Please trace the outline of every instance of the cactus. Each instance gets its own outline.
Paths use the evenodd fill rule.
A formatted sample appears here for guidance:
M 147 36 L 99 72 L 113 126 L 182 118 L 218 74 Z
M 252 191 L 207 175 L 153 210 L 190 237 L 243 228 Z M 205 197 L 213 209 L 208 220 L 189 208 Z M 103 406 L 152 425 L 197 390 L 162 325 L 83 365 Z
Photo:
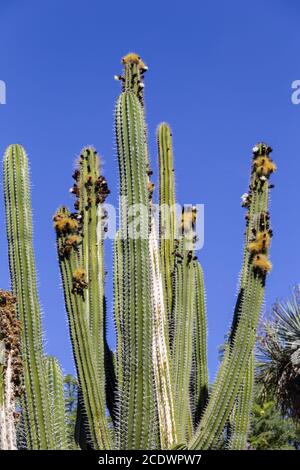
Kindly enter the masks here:
M 22 407 L 25 427 L 27 446 L 32 449 L 50 449 L 54 447 L 52 433 L 49 400 L 43 368 L 44 356 L 42 342 L 41 311 L 38 298 L 32 237 L 32 222 L 29 181 L 27 156 L 22 146 L 18 145 L 10 145 L 4 154 L 4 188 L 10 273 L 13 293 L 16 297 L 18 318 L 21 323 L 21 352 L 24 364 L 24 372 L 23 376 L 25 391 L 22 401 Z
M 194 261 L 193 265 L 195 278 L 194 283 L 195 287 L 194 292 L 194 301 L 195 317 L 193 341 L 193 359 L 191 385 L 191 391 L 192 401 L 191 406 L 193 417 L 194 428 L 198 425 L 202 414 L 208 399 L 208 376 L 207 353 L 207 333 L 206 316 L 205 293 L 204 280 L 202 268 L 198 261 Z
M 165 122 L 159 125 L 157 132 L 157 137 L 159 164 L 159 219 L 160 243 L 161 265 L 161 269 L 164 282 L 164 292 L 166 308 L 169 323 L 171 322 L 173 295 L 174 258 L 176 232 L 175 193 L 174 173 L 173 152 L 172 135 L 170 127 Z
M 269 242 L 261 244 L 259 252 L 253 251 L 249 243 L 246 247 L 240 287 L 230 338 L 230 351 L 225 355 L 214 385 L 213 391 L 195 434 L 189 446 L 190 450 L 200 448 L 205 449 L 214 446 L 221 433 L 232 410 L 239 390 L 243 382 L 247 368 L 255 343 L 257 326 L 263 300 L 265 282 L 270 266 L 268 259 Z M 262 234 L 267 233 L 272 236 L 269 222 L 268 203 L 269 187 L 267 178 L 265 174 L 261 175 L 261 167 L 256 163 L 271 162 L 269 155 L 271 149 L 264 144 L 258 144 L 253 151 L 252 173 L 247 204 L 248 208 L 246 238 L 246 243 L 251 236 L 256 242 L 260 240 Z M 268 172 L 269 177 L 274 170 Z
M 77 215 L 72 214 L 64 206 L 55 213 L 54 222 L 57 235 L 57 245 L 59 261 L 63 285 L 70 332 L 79 383 L 82 391 L 84 411 L 87 417 L 89 427 L 88 438 L 95 449 L 105 449 L 110 448 L 111 437 L 108 428 L 105 415 L 105 399 L 102 380 L 98 373 L 99 369 L 96 360 L 96 355 L 90 323 L 90 318 L 87 314 L 88 310 L 87 304 L 89 300 L 89 278 L 85 269 L 80 263 L 82 259 L 79 252 L 78 244 L 69 249 L 68 239 L 75 235 L 81 237 L 76 233 L 81 233 Z
M 105 201 L 109 191 L 106 180 L 100 171 L 100 159 L 95 149 L 89 145 L 82 150 L 73 177 L 75 181 L 70 191 L 76 196 L 73 212 L 63 206 L 56 211 L 53 219 L 57 242 L 57 251 L 70 334 L 78 379 L 76 441 L 83 449 L 218 449 L 227 428 L 226 449 L 242 449 L 246 446 L 253 387 L 253 351 L 267 274 L 271 268 L 269 253 L 272 235 L 268 213 L 269 177 L 277 169 L 270 156 L 271 148 L 262 143 L 254 146 L 249 193 L 243 196 L 243 205 L 247 210 L 244 254 L 236 304 L 222 362 L 215 381 L 209 394 L 207 361 L 205 288 L 202 269 L 195 252 L 197 213 L 194 206 L 185 206 L 178 221 L 176 207 L 172 131 L 167 123 L 160 124 L 157 130 L 159 173 L 159 235 L 157 239 L 155 221 L 154 188 L 148 148 L 144 100 L 144 77 L 147 67 L 138 54 L 130 53 L 123 58 L 123 75 L 115 77 L 123 84 L 116 106 L 115 125 L 120 182 L 120 213 L 118 230 L 114 242 L 114 313 L 117 341 L 116 353 L 109 349 L 106 334 L 106 309 L 104 255 L 104 241 L 107 228 Z M 14 321 L 17 335 L 21 325 L 21 354 L 24 366 L 22 377 L 18 346 L 13 353 L 7 345 L 7 314 L 13 310 L 13 297 L 0 295 L 11 300 L 0 308 L 0 445 L 4 448 L 16 448 L 14 406 L 24 382 L 24 393 L 21 399 L 21 411 L 25 426 L 27 447 L 33 449 L 62 449 L 75 445 L 69 443 L 64 402 L 63 376 L 58 361 L 52 357 L 45 357 L 42 346 L 41 322 L 32 243 L 32 227 L 27 158 L 24 150 L 19 144 L 7 148 L 4 159 L 4 181 L 10 268 L 13 292 L 16 298 L 18 321 L 10 313 L 8 318 Z
M 234 406 L 230 421 L 230 433 L 228 445 L 228 448 L 232 450 L 245 450 L 247 443 L 247 438 L 249 429 L 250 421 L 249 419 L 251 412 L 253 401 L 252 393 L 253 395 L 254 377 L 254 356 L 252 352 L 243 382 L 237 396 L 235 406 Z
M 61 368 L 57 359 L 52 356 L 47 356 L 45 359 L 45 368 L 47 380 L 47 384 L 50 400 L 50 406 L 52 422 L 53 436 L 55 449 L 59 450 L 68 449 L 67 428 L 67 424 L 64 394 L 64 379 Z
M 124 358 L 123 375 L 118 388 L 119 400 L 117 437 L 120 449 L 129 448 L 145 449 L 153 447 L 156 436 L 156 412 L 152 353 L 153 321 L 151 307 L 150 265 L 149 258 L 149 198 L 147 188 L 146 172 L 147 152 L 145 142 L 145 127 L 143 110 L 137 96 L 131 91 L 123 91 L 118 100 L 116 110 L 116 134 L 120 175 L 120 195 L 121 199 L 120 216 L 120 235 L 124 247 L 122 255 L 122 290 L 124 297 L 123 309 L 124 329 L 121 342 Z M 141 208 L 140 234 L 135 234 L 133 217 L 127 212 L 133 207 Z

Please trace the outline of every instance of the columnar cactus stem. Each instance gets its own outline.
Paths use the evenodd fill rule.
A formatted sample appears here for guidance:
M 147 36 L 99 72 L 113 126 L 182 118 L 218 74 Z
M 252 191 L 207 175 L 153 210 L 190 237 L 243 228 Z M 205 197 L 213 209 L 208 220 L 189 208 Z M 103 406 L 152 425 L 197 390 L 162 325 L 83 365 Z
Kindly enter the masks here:
M 123 276 L 122 278 L 123 270 L 123 242 L 120 238 L 119 233 L 117 233 L 114 242 L 114 317 L 116 330 L 117 342 L 116 360 L 117 382 L 120 390 L 122 387 L 122 382 L 124 375 L 123 366 L 125 353 L 122 343 L 122 335 L 124 335 L 125 329 L 124 320 L 125 322 L 124 313 L 124 304 L 125 300 L 123 289 Z M 119 401 L 123 398 L 119 397 Z
M 165 312 L 165 304 L 163 294 L 163 285 L 161 272 L 159 251 L 154 224 L 154 220 L 152 217 L 152 225 L 150 233 L 150 250 L 151 272 L 153 294 L 152 297 L 153 313 L 154 317 L 153 322 L 153 359 L 156 389 L 157 403 L 159 418 L 160 438 L 161 448 L 166 449 L 172 448 L 178 443 L 177 422 L 175 414 L 174 396 L 170 360 L 169 339 L 167 323 L 167 318 Z
M 0 295 L 0 450 L 17 450 L 16 427 L 16 419 L 18 415 L 16 412 L 16 399 L 20 396 L 21 390 L 21 380 L 22 362 L 20 356 L 20 324 L 16 317 L 15 306 L 15 298 L 8 292 L 0 290 Z
M 67 312 L 68 314 L 69 326 L 79 383 L 82 391 L 84 409 L 86 413 L 89 426 L 89 434 L 88 438 L 95 449 L 107 449 L 111 448 L 111 437 L 105 414 L 105 398 L 102 392 L 101 382 L 99 377 L 94 345 L 90 329 L 89 318 L 86 313 L 86 303 L 89 297 L 88 292 L 88 278 L 84 268 L 80 264 L 80 257 L 76 245 L 69 251 L 69 244 L 70 237 L 78 236 L 79 227 L 77 214 L 73 216 L 66 208 L 62 207 L 56 213 L 54 217 L 54 224 L 56 229 L 58 254 Z
M 188 207 L 183 210 L 181 224 L 181 235 L 177 243 L 176 252 L 175 277 L 174 316 L 174 327 L 172 349 L 172 370 L 175 393 L 176 414 L 179 418 L 179 442 L 184 442 L 192 431 L 192 414 L 190 399 L 190 384 L 193 356 L 193 335 L 195 320 L 195 309 L 194 298 L 195 280 L 193 263 L 194 253 L 194 227 L 196 220 L 195 208 Z
M 10 145 L 4 154 L 4 190 L 6 211 L 7 231 L 9 250 L 9 263 L 13 292 L 17 300 L 17 313 L 22 325 L 21 340 L 21 352 L 24 359 L 24 377 L 25 393 L 22 405 L 26 430 L 27 447 L 33 449 L 53 449 L 53 442 L 49 401 L 43 369 L 43 362 L 44 358 L 42 344 L 41 311 L 38 298 L 32 238 L 32 221 L 27 157 L 25 151 L 21 145 Z
M 146 176 L 147 154 L 145 139 L 145 126 L 143 109 L 138 99 L 133 92 L 123 92 L 118 99 L 116 111 L 116 135 L 120 176 L 121 207 L 120 216 L 120 236 L 124 245 L 122 273 L 123 284 L 121 288 L 124 296 L 123 310 L 125 330 L 122 336 L 122 348 L 125 354 L 123 368 L 124 376 L 119 383 L 119 396 L 123 397 L 119 404 L 118 414 L 119 418 L 118 436 L 120 448 L 137 449 L 143 449 L 152 448 L 155 443 L 157 432 L 154 380 L 152 359 L 153 329 L 150 276 L 149 243 L 149 199 Z M 140 211 L 139 223 L 140 233 L 135 231 L 136 215 L 135 210 Z
M 194 344 L 193 361 L 192 375 L 191 382 L 193 419 L 194 426 L 197 426 L 207 401 L 208 397 L 208 377 L 207 354 L 207 333 L 206 316 L 205 293 L 204 281 L 202 268 L 199 262 L 196 260 L 193 261 L 195 278 L 194 282 L 195 290 L 194 288 L 195 315 L 194 336 L 193 340 Z
M 94 345 L 96 365 L 97 365 L 101 389 L 101 394 L 105 396 L 105 343 L 104 339 L 105 335 L 105 305 L 104 282 L 105 275 L 104 268 L 104 253 L 103 249 L 104 235 L 104 225 L 106 216 L 103 208 L 103 204 L 109 192 L 105 178 L 101 175 L 99 169 L 100 163 L 96 150 L 92 147 L 85 147 L 80 154 L 78 165 L 73 176 L 75 180 L 75 184 L 71 190 L 76 196 L 75 208 L 78 212 L 78 216 L 81 237 L 78 244 L 78 248 L 80 256 L 80 265 L 84 268 L 88 281 L 87 299 L 84 304 L 85 314 L 90 326 L 92 340 Z
M 144 120 L 144 135 L 146 150 L 146 164 L 145 168 L 147 187 L 149 198 L 150 213 L 149 217 L 150 223 L 150 236 L 149 248 L 152 298 L 153 324 L 153 362 L 157 403 L 160 428 L 160 445 L 164 448 L 172 448 L 177 441 L 177 435 L 172 386 L 171 381 L 170 358 L 168 331 L 168 325 L 166 319 L 166 313 L 158 247 L 152 203 L 152 196 L 155 185 L 149 180 L 152 173 L 148 154 L 147 139 L 147 128 Z M 143 108 L 144 104 L 144 91 L 143 74 L 148 68 L 137 54 L 130 53 L 123 58 L 124 72 L 123 91 L 131 92 L 136 95 Z
M 174 170 L 173 156 L 172 137 L 171 130 L 167 123 L 163 123 L 158 126 L 157 135 L 159 166 L 159 225 L 160 241 L 161 267 L 164 284 L 164 294 L 166 306 L 166 311 L 170 322 L 172 313 L 174 265 L 175 265 L 174 254 L 175 248 L 176 226 L 175 199 Z
M 271 233 L 269 226 L 268 201 L 269 191 L 268 179 L 270 175 L 276 168 L 269 156 L 270 148 L 260 143 L 254 150 L 250 188 L 249 213 L 247 218 L 254 240 L 247 246 L 250 254 L 241 282 L 241 290 L 238 299 L 238 308 L 235 312 L 235 320 L 231 335 L 231 347 L 229 353 L 224 358 L 218 374 L 214 388 L 206 409 L 198 427 L 195 435 L 189 444 L 189 449 L 205 449 L 213 447 L 217 441 L 233 408 L 238 393 L 245 376 L 245 372 L 254 347 L 257 326 L 263 300 L 266 275 L 272 267 L 267 257 L 269 248 Z
M 47 383 L 50 399 L 51 416 L 53 424 L 52 424 L 54 443 L 54 448 L 57 450 L 63 450 L 68 448 L 67 426 L 64 393 L 64 379 L 62 371 L 57 359 L 51 356 L 47 356 L 45 359 L 45 364 Z
M 244 380 L 239 391 L 233 411 L 230 420 L 230 436 L 228 448 L 232 450 L 246 450 L 247 438 L 250 425 L 250 419 L 253 400 L 254 371 L 254 355 L 252 352 L 246 372 Z

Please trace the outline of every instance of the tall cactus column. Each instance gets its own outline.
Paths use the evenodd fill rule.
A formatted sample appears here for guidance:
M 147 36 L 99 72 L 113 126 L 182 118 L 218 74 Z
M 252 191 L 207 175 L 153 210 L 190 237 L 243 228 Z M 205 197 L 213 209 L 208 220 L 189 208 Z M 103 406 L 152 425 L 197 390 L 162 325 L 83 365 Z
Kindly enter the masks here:
M 174 325 L 172 348 L 172 368 L 175 391 L 176 414 L 179 420 L 180 439 L 180 443 L 186 442 L 187 437 L 191 437 L 192 429 L 192 412 L 190 398 L 190 382 L 192 369 L 193 351 L 193 336 L 195 320 L 195 308 L 194 299 L 195 281 L 193 261 L 194 255 L 194 228 L 196 220 L 196 214 L 194 208 L 190 207 L 183 208 L 180 230 L 179 239 L 177 240 L 175 256 L 176 257 L 174 283 L 175 286 L 173 319 Z
M 207 327 L 205 289 L 203 271 L 201 266 L 198 260 L 194 259 L 193 261 L 194 275 L 194 315 L 195 319 L 193 341 L 193 359 L 191 381 L 191 389 L 192 401 L 191 405 L 193 417 L 194 429 L 198 425 L 208 399 L 208 374 L 207 351 Z
M 104 359 L 105 349 L 105 306 L 104 283 L 105 272 L 104 271 L 104 249 L 103 251 L 105 211 L 102 204 L 109 193 L 109 190 L 105 178 L 100 173 L 100 160 L 94 147 L 87 147 L 82 150 L 77 168 L 73 176 L 75 180 L 74 186 L 71 190 L 76 196 L 75 208 L 78 212 L 78 219 L 81 236 L 79 247 L 80 259 L 80 264 L 84 268 L 88 281 L 87 300 L 84 304 L 85 310 L 85 315 L 88 320 L 95 352 L 96 364 L 98 368 L 98 374 L 101 385 L 101 392 L 104 397 L 105 381 Z
M 72 213 L 63 207 L 58 210 L 53 218 L 57 236 L 57 246 L 70 332 L 80 388 L 82 393 L 82 407 L 87 419 L 86 441 L 93 449 L 110 449 L 112 445 L 112 440 L 106 417 L 105 384 L 105 363 L 104 359 L 105 347 L 104 286 L 103 251 L 103 233 L 104 215 L 101 205 L 104 201 L 109 191 L 105 180 L 99 173 L 99 159 L 93 147 L 87 147 L 81 151 L 77 169 L 74 174 L 75 183 L 71 190 L 77 197 L 75 204 L 76 213 Z
M 163 278 L 165 307 L 167 313 L 166 317 L 172 351 L 173 386 L 176 393 L 174 401 L 177 411 L 177 425 L 179 442 L 184 442 L 186 438 L 191 435 L 194 425 L 198 423 L 202 411 L 207 399 L 208 379 L 206 349 L 206 322 L 205 293 L 202 269 L 194 254 L 194 244 L 196 216 L 196 211 L 189 208 L 182 216 L 180 233 L 178 233 L 178 223 L 176 215 L 175 188 L 172 133 L 168 123 L 163 123 L 158 126 L 157 134 L 159 169 L 159 225 L 161 273 Z
M 169 323 L 171 322 L 173 303 L 173 288 L 175 259 L 174 255 L 175 247 L 176 228 L 175 195 L 174 172 L 173 154 L 172 135 L 170 127 L 165 123 L 161 123 L 157 130 L 158 157 L 159 163 L 159 205 L 160 215 L 159 222 L 160 244 L 161 267 L 164 283 L 165 300 L 167 315 Z
M 145 137 L 145 126 L 143 109 L 136 95 L 132 92 L 125 91 L 119 97 L 116 109 L 116 135 L 120 176 L 121 209 L 120 218 L 120 235 L 124 248 L 122 259 L 122 273 L 120 277 L 123 283 L 121 290 L 124 297 L 123 305 L 124 333 L 119 340 L 124 353 L 123 376 L 119 384 L 119 421 L 118 432 L 119 448 L 151 449 L 155 444 L 157 433 L 154 380 L 152 359 L 153 327 L 150 276 L 149 243 L 149 199 L 146 176 L 147 160 Z M 141 219 L 140 224 L 140 233 L 135 237 L 133 228 L 134 216 L 129 213 L 136 207 L 139 205 Z
M 25 393 L 22 402 L 26 433 L 27 447 L 33 449 L 50 449 L 54 447 L 51 425 L 50 409 L 45 377 L 43 373 L 43 358 L 41 316 L 41 311 L 38 297 L 32 237 L 32 220 L 27 156 L 22 146 L 18 145 L 10 145 L 4 154 L 4 189 L 6 212 L 7 234 L 9 249 L 9 260 L 12 288 L 17 301 L 17 313 L 22 325 L 21 338 L 21 352 L 24 359 L 24 377 Z
M 253 154 L 249 200 L 247 202 L 249 209 L 247 216 L 247 231 L 251 232 L 251 240 L 247 246 L 247 254 L 242 272 L 241 287 L 234 315 L 229 348 L 227 348 L 223 361 L 220 367 L 210 400 L 201 419 L 195 435 L 189 444 L 189 449 L 206 449 L 216 446 L 226 423 L 233 409 L 247 370 L 254 346 L 256 337 L 256 331 L 264 295 L 266 277 L 271 268 L 271 264 L 268 258 L 270 243 L 272 232 L 270 228 L 268 207 L 269 197 L 269 187 L 268 180 L 271 174 L 275 171 L 276 167 L 269 155 L 271 149 L 262 143 L 254 147 Z

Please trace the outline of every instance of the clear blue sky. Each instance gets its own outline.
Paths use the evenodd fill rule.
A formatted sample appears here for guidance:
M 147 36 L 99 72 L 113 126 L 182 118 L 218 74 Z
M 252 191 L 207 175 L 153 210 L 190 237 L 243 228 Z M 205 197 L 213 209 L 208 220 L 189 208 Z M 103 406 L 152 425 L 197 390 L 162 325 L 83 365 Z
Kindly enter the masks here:
M 274 235 L 271 258 L 275 267 L 267 282 L 266 308 L 277 298 L 286 296 L 291 286 L 299 281 L 299 255 L 300 107 L 291 103 L 291 82 L 300 78 L 299 48 L 300 44 L 300 3 L 296 0 L 208 1 L 194 0 L 109 2 L 92 0 L 1 0 L 0 19 L 1 68 L 0 77 L 7 85 L 7 104 L 0 107 L 0 148 L 2 153 L 9 143 L 22 143 L 30 156 L 36 253 L 41 301 L 44 313 L 46 351 L 58 356 L 66 372 L 73 372 L 73 364 L 56 256 L 55 241 L 51 220 L 53 212 L 62 203 L 72 204 L 73 200 L 68 193 L 75 157 L 85 144 L 94 144 L 104 158 L 104 172 L 113 193 L 107 202 L 116 203 L 118 191 L 118 175 L 114 144 L 113 122 L 114 104 L 119 91 L 119 84 L 113 80 L 113 75 L 121 71 L 120 58 L 129 51 L 137 51 L 150 67 L 146 77 L 146 97 L 151 156 L 156 176 L 156 159 L 155 128 L 160 121 L 168 121 L 173 128 L 178 201 L 205 204 L 205 247 L 199 254 L 206 277 L 209 335 L 209 365 L 212 379 L 217 365 L 217 347 L 222 341 L 230 323 L 234 304 L 241 261 L 244 224 L 244 212 L 240 206 L 240 195 L 247 190 L 252 145 L 263 139 L 274 148 L 273 156 L 278 165 L 278 172 L 273 179 L 276 186 L 272 193 L 272 216 Z M 9 287 L 3 203 L 1 194 L 0 286 Z M 112 277 L 111 254 L 107 255 L 109 317 L 112 316 L 111 281 Z

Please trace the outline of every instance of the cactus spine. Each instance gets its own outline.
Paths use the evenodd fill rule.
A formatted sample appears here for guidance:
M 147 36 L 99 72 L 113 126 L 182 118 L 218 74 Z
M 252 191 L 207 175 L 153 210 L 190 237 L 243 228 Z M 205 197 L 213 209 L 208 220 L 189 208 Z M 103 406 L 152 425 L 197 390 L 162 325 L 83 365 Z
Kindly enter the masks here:
M 24 379 L 25 393 L 22 403 L 26 432 L 27 446 L 32 449 L 50 449 L 54 447 L 52 435 L 50 409 L 45 377 L 43 371 L 43 362 L 44 358 L 42 344 L 41 311 L 38 298 L 32 238 L 32 221 L 27 157 L 23 147 L 19 145 L 10 145 L 4 154 L 4 190 L 6 211 L 7 234 L 9 249 L 9 260 L 12 288 L 17 301 L 17 314 L 22 326 L 21 335 L 21 351 L 24 363 Z

